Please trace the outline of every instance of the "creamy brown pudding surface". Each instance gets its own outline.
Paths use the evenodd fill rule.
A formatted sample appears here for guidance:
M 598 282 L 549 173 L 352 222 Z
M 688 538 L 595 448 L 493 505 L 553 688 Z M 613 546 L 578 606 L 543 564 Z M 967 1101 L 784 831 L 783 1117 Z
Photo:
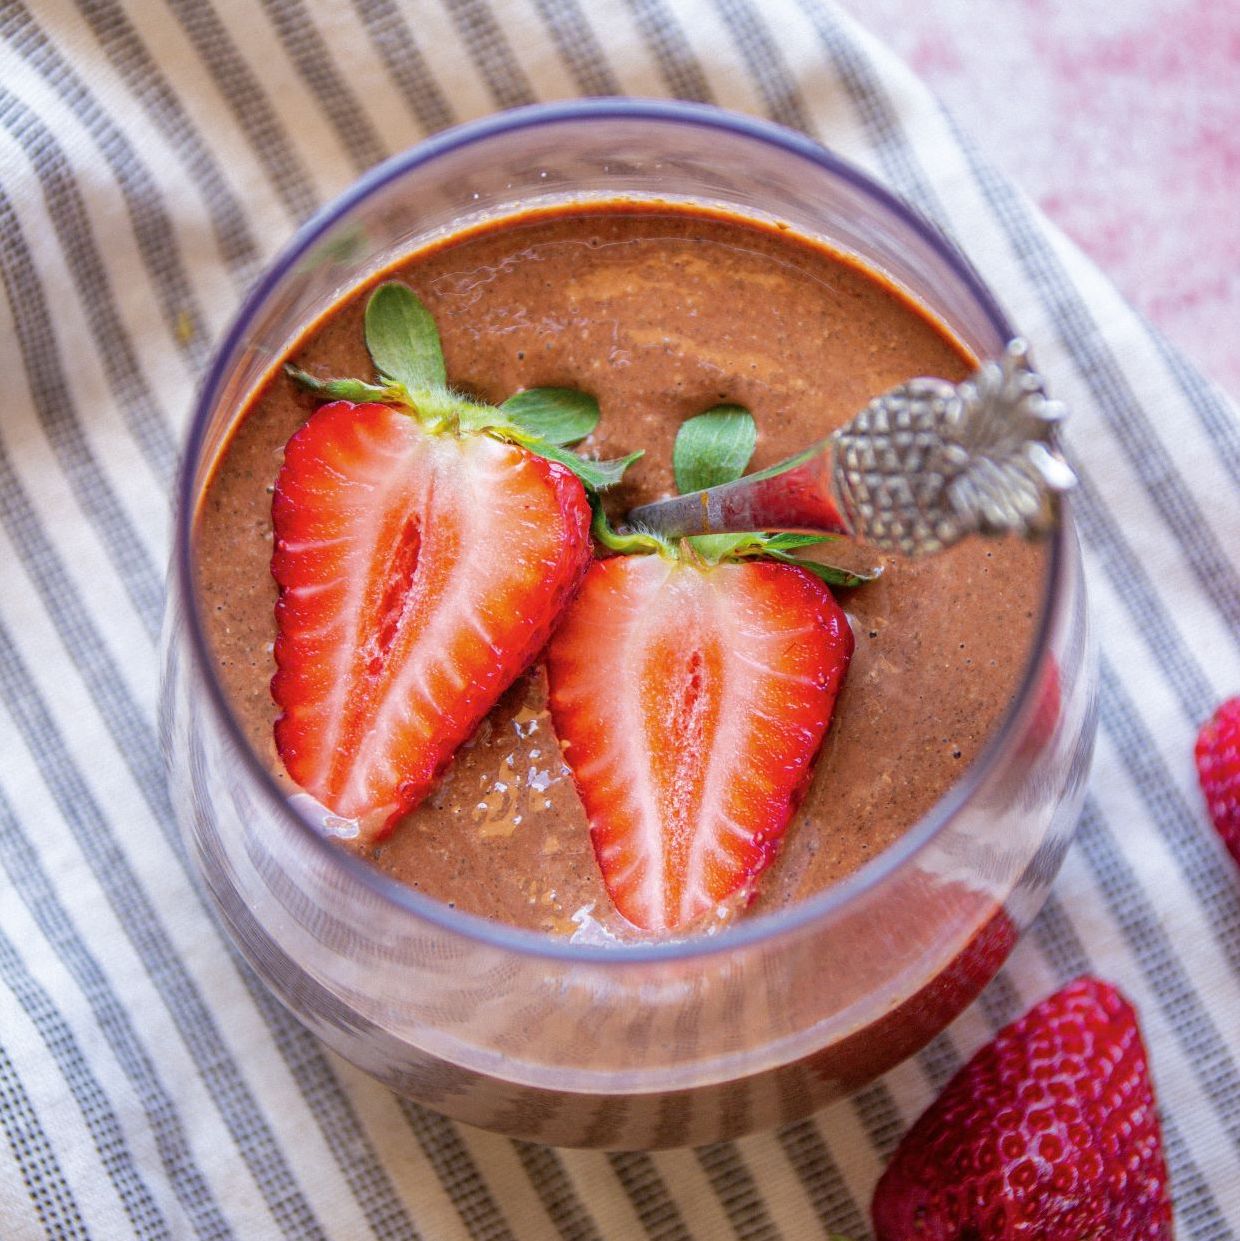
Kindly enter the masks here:
M 749 407 L 760 431 L 753 469 L 769 466 L 851 418 L 869 398 L 915 374 L 961 379 L 972 366 L 959 345 L 893 288 L 827 249 L 784 230 L 690 207 L 607 204 L 550 210 L 511 218 L 437 244 L 384 273 L 406 280 L 436 316 L 452 385 L 496 403 L 525 386 L 571 386 L 597 395 L 603 414 L 597 431 L 578 451 L 606 457 L 645 447 L 646 455 L 606 498 L 613 514 L 672 491 L 671 444 L 682 420 L 724 401 Z M 1011 540 L 969 542 L 917 563 L 890 557 L 879 581 L 837 594 L 853 625 L 857 648 L 807 797 L 790 825 L 780 855 L 760 881 L 754 910 L 787 904 L 837 882 L 894 841 L 941 797 L 975 757 L 1015 692 L 1031 642 L 1046 563 L 1045 549 Z M 560 934 L 597 935 L 620 929 L 593 858 L 587 824 L 545 709 L 545 676 L 538 665 L 513 686 L 443 776 L 435 793 L 368 854 L 379 867 L 415 889 L 487 917 Z M 274 749 L 270 692 L 276 589 L 271 576 L 271 490 L 285 442 L 316 404 L 278 371 L 253 398 L 221 456 L 201 503 L 197 533 L 198 577 L 207 629 L 222 682 L 254 749 L 293 793 Z M 356 290 L 304 334 L 289 359 L 317 374 L 370 376 L 361 321 L 368 287 Z

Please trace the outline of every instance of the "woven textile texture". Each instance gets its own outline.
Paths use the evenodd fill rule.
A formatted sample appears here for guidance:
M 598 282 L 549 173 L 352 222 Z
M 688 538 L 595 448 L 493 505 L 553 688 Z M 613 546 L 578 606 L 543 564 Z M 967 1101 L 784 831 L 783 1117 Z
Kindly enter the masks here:
M 1136 316 L 1100 274 L 987 166 L 911 74 L 824 0 L 78 0 L 0 0 L 0 374 L 0 1121 L 0 1234 L 5 1238 L 171 1238 L 684 1239 L 868 1236 L 868 1196 L 899 1136 L 975 1047 L 1058 983 L 1089 969 L 1119 984 L 1140 1008 L 1162 1105 L 1181 1238 L 1224 1239 L 1240 1228 L 1240 878 L 1204 821 L 1191 761 L 1192 736 L 1219 699 L 1240 689 L 1240 423 L 1224 399 Z M 187 873 L 175 835 L 156 740 L 157 660 L 172 471 L 197 378 L 248 285 L 303 218 L 372 164 L 448 124 L 539 99 L 610 93 L 693 98 L 768 117 L 813 135 L 886 182 L 957 238 L 1031 342 L 1056 394 L 1075 407 L 1069 447 L 1083 475 L 1078 511 L 1102 659 L 1101 734 L 1082 826 L 1048 906 L 997 981 L 947 1033 L 881 1081 L 801 1124 L 714 1147 L 646 1155 L 557 1151 L 466 1129 L 396 1098 L 326 1052 L 260 988 L 225 945 Z

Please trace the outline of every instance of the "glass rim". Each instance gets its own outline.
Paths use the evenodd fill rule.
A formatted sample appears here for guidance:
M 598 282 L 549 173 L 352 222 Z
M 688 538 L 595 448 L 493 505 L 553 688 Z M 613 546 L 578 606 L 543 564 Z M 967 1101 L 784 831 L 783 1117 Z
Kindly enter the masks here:
M 628 120 L 709 128 L 777 148 L 844 181 L 891 213 L 954 270 L 993 328 L 1007 341 L 1016 335 L 993 294 L 964 255 L 921 214 L 858 167 L 807 136 L 773 123 L 708 105 L 654 99 L 600 98 L 528 106 L 501 112 L 444 130 L 374 167 L 303 223 L 250 290 L 216 349 L 196 398 L 177 477 L 172 584 L 189 629 L 189 654 L 206 685 L 211 707 L 265 798 L 293 821 L 320 852 L 375 896 L 406 915 L 491 948 L 571 963 L 616 967 L 677 961 L 734 952 L 776 939 L 825 920 L 867 896 L 933 842 L 1002 763 L 1013 745 L 1032 703 L 1056 618 L 1063 600 L 1071 513 L 1067 502 L 1049 543 L 1050 554 L 1032 647 L 1012 702 L 974 760 L 944 795 L 894 842 L 844 879 L 785 908 L 744 918 L 722 932 L 669 940 L 585 944 L 502 923 L 455 908 L 403 885 L 330 840 L 286 794 L 249 744 L 215 672 L 194 586 L 192 535 L 198 506 L 194 483 L 212 409 L 227 378 L 226 365 L 269 295 L 342 216 L 401 176 L 460 149 L 519 130 L 564 123 Z

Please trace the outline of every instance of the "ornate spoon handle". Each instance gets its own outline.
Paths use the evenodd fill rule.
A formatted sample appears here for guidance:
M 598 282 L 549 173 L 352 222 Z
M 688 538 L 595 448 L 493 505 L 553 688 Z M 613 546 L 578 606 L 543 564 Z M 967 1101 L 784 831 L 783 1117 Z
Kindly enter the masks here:
M 1033 535 L 1049 529 L 1055 521 L 1055 497 L 1075 485 L 1075 476 L 1057 448 L 1055 428 L 1067 413 L 1062 404 L 1047 398 L 1043 381 L 1028 365 L 1026 343 L 1018 339 L 1009 343 L 999 361 L 985 361 L 971 377 L 957 385 L 936 378 L 914 378 L 871 401 L 852 421 L 796 456 L 769 469 L 725 485 L 634 508 L 626 524 L 674 538 L 698 534 L 772 530 L 841 533 L 880 549 L 916 555 L 938 552 L 972 533 Z

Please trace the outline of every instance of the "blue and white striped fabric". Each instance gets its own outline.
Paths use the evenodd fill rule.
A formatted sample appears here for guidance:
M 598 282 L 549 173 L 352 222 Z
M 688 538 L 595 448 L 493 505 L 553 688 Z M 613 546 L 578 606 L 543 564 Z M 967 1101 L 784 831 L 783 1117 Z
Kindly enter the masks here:
M 984 162 L 908 72 L 822 0 L 261 0 L 1 0 L 0 14 L 0 500 L 0 1208 L 1 1237 L 569 1239 L 866 1237 L 871 1188 L 899 1136 L 975 1046 L 1058 983 L 1089 969 L 1121 985 L 1138 1005 L 1153 1057 L 1183 1239 L 1240 1236 L 1240 878 L 1205 823 L 1190 761 L 1194 730 L 1221 697 L 1240 689 L 1240 427 L 1234 410 L 1131 311 L 1105 279 Z M 811 134 L 871 170 L 957 237 L 1033 344 L 1056 392 L 1076 407 L 1070 442 L 1084 479 L 1078 508 L 1103 659 L 1101 743 L 1080 834 L 1045 912 L 985 996 L 926 1051 L 866 1090 L 800 1125 L 707 1149 L 619 1155 L 557 1151 L 468 1130 L 396 1098 L 326 1052 L 264 993 L 223 943 L 188 876 L 176 841 L 155 739 L 156 661 L 172 467 L 197 377 L 247 285 L 301 219 L 367 167 L 435 129 L 506 106 L 576 94 L 681 95 L 767 116 Z

